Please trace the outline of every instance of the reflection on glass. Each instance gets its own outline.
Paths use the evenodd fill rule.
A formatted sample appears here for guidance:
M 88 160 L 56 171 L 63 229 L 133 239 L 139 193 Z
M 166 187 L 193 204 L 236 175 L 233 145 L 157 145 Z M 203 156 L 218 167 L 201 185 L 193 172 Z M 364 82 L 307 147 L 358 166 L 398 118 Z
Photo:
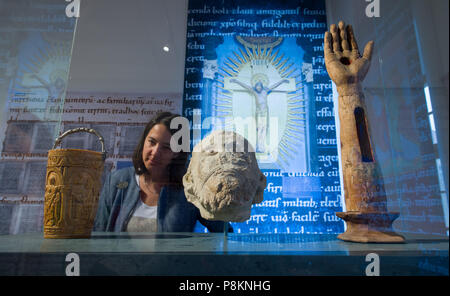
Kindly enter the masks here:
M 0 0 L 0 112 L 0 149 L 1 153 L 0 166 L 0 212 L 5 214 L 0 215 L 0 225 L 6 225 L 0 229 L 1 234 L 9 233 L 38 232 L 42 231 L 43 200 L 47 159 L 47 152 L 52 146 L 59 129 L 70 65 L 73 36 L 76 22 L 76 18 L 68 18 L 65 13 L 66 2 L 57 0 L 46 0 L 34 1 L 18 0 L 12 1 Z

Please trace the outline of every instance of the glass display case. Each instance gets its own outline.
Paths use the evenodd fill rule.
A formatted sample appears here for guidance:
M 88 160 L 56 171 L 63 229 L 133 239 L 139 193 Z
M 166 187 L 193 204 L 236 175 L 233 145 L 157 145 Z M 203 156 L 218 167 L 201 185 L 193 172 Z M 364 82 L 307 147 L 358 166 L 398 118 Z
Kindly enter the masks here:
M 370 0 L 277 1 L 262 4 L 256 1 L 235 1 L 51 0 L 0 0 L 0 275 L 65 275 L 78 272 L 66 269 L 70 258 L 79 258 L 78 275 L 218 275 L 222 276 L 375 275 L 448 275 L 448 246 L 449 224 L 448 199 L 448 137 L 449 97 L 448 0 L 400 0 L 394 1 Z M 89 238 L 71 239 L 47 239 L 43 236 L 48 154 L 59 135 L 76 128 L 93 129 L 101 135 L 106 151 L 100 185 L 106 184 L 115 171 L 133 167 L 133 154 L 150 119 L 162 111 L 178 114 L 189 120 L 189 151 L 212 131 L 222 129 L 236 131 L 250 140 L 260 169 L 266 179 L 262 202 L 252 204 L 251 215 L 244 221 L 228 221 L 233 229 L 212 233 L 199 218 L 190 232 L 128 232 L 124 229 L 107 232 L 94 230 Z M 370 131 L 369 153 L 381 172 L 388 211 L 398 214 L 391 228 L 406 239 L 400 243 L 354 243 L 337 238 L 349 225 L 335 214 L 349 210 L 344 182 L 341 133 L 338 86 L 330 79 L 326 64 L 324 34 L 341 21 L 351 24 L 361 57 L 366 57 L 365 45 L 374 40 L 369 69 L 360 89 L 364 96 L 365 119 Z M 60 148 L 102 151 L 97 136 L 87 133 L 76 133 L 63 138 Z M 367 270 L 369 253 L 384 261 L 382 269 Z M 257 91 L 258 82 L 264 91 Z

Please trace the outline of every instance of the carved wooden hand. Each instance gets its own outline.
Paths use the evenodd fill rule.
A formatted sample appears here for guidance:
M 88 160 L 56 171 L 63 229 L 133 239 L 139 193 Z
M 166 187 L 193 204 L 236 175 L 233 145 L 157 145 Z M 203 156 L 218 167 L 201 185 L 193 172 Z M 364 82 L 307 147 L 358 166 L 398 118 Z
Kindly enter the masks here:
M 351 25 L 345 26 L 344 22 L 340 21 L 338 25 L 332 24 L 330 27 L 330 32 L 325 32 L 324 43 L 324 55 L 326 68 L 330 77 L 337 87 L 339 92 L 343 89 L 359 84 L 365 77 L 369 69 L 374 43 L 373 41 L 369 41 L 365 46 L 363 56 L 360 55 L 354 33 Z

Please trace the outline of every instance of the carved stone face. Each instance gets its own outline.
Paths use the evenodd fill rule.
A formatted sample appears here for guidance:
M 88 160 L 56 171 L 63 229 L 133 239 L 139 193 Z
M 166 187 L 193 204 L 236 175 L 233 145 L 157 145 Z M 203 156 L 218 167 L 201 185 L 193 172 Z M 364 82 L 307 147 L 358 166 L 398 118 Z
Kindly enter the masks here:
M 184 190 L 188 201 L 194 204 L 200 211 L 202 217 L 209 220 L 215 220 L 235 222 L 243 222 L 250 217 L 252 204 L 260 203 L 263 199 L 263 193 L 266 186 L 266 178 L 259 169 L 253 149 L 246 139 L 236 133 L 227 131 L 216 131 L 208 136 L 194 148 L 188 170 L 183 179 Z

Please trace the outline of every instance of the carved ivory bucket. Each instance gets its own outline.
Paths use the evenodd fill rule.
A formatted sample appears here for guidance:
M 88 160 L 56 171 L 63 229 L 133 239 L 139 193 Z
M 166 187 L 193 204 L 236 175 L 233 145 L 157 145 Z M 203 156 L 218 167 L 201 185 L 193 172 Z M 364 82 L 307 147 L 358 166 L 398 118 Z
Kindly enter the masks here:
M 48 160 L 46 178 L 44 209 L 44 238 L 89 238 L 92 230 L 97 210 L 101 184 L 101 179 L 106 155 L 103 138 L 95 130 L 86 128 L 79 128 L 67 131 L 57 138 L 52 150 L 48 150 Z M 70 134 L 79 132 L 86 132 L 94 134 L 99 138 L 102 148 L 102 152 L 78 149 L 54 149 L 59 145 L 64 137 Z

